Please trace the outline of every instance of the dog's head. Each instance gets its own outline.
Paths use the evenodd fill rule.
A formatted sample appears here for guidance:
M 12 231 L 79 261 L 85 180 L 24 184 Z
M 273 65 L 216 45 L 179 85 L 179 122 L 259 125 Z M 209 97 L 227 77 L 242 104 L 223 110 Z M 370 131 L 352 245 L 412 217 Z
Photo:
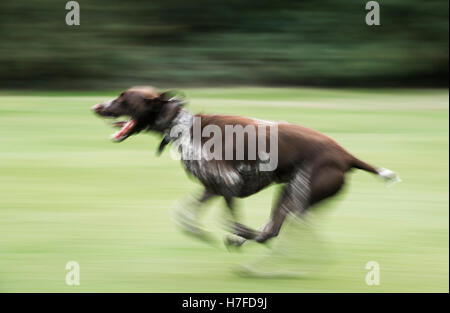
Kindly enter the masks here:
M 119 142 L 140 131 L 162 131 L 171 124 L 170 123 L 177 114 L 184 102 L 183 100 L 175 96 L 174 92 L 170 91 L 161 93 L 150 87 L 134 87 L 123 92 L 115 99 L 95 105 L 92 110 L 101 117 L 117 119 L 121 117 L 125 117 L 129 119 L 125 121 L 115 121 L 113 126 L 121 128 L 111 136 L 112 140 Z

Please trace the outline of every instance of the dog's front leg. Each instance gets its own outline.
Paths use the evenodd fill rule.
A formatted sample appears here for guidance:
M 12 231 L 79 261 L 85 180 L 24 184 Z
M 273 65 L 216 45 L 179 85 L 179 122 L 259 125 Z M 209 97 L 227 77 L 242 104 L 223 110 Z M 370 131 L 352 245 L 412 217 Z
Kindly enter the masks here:
M 200 238 L 206 240 L 208 236 L 204 230 L 200 226 L 199 220 L 199 216 L 202 212 L 203 206 L 206 202 L 215 196 L 215 194 L 209 190 L 205 189 L 200 197 L 192 199 L 190 202 L 182 206 L 184 207 L 178 209 L 175 214 L 175 221 L 182 229 L 186 233 Z

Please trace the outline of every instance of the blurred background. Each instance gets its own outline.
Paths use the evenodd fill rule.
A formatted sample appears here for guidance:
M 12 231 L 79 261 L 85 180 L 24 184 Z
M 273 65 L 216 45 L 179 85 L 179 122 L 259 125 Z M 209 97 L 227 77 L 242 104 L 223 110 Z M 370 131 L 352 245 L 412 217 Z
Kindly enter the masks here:
M 0 292 L 110 292 L 405 292 L 434 291 L 449 292 L 449 175 L 448 0 L 381 0 L 381 26 L 366 26 L 365 0 L 282 1 L 234 1 L 128 0 L 90 1 L 80 0 L 80 26 L 66 26 L 66 0 L 29 1 L 0 1 Z M 170 211 L 189 195 L 200 192 L 200 186 L 186 177 L 181 165 L 166 152 L 160 157 L 154 155 L 161 138 L 142 134 L 118 144 L 112 144 L 108 137 L 114 130 L 90 111 L 92 105 L 116 97 L 119 92 L 133 85 L 153 85 L 162 89 L 176 88 L 186 92 L 191 112 L 234 114 L 301 124 L 328 134 L 364 161 L 397 171 L 404 182 L 389 188 L 367 173 L 357 171 L 347 176 L 347 189 L 312 215 L 309 227 L 287 226 L 269 248 L 249 242 L 239 253 L 229 253 L 222 244 L 212 247 L 180 234 L 171 221 Z M 271 187 L 240 202 L 240 222 L 256 228 L 262 225 L 269 215 L 275 188 Z M 225 204 L 217 200 L 210 204 L 203 224 L 221 240 L 224 234 L 220 224 Z M 269 282 L 248 275 L 238 264 L 246 264 L 262 273 L 290 270 L 309 273 L 300 279 L 271 278 Z M 65 265 L 71 260 L 80 263 L 80 286 L 67 286 Z M 380 263 L 380 286 L 366 285 L 367 262 Z
M 204 0 L 186 1 L 180 0 L 148 1 L 130 0 L 125 3 L 121 0 L 101 1 L 79 1 L 81 12 L 80 26 L 69 27 L 65 23 L 65 0 L 29 1 L 3 1 L 0 5 L 0 28 L 1 32 L 0 61 L 1 70 L 0 85 L 4 88 L 90 89 L 120 87 L 137 84 L 154 84 L 160 86 L 187 86 L 256 84 L 260 85 L 405 86 L 448 86 L 448 0 L 381 0 L 381 26 L 366 26 L 365 0 L 323 0 L 319 5 L 314 1 L 260 1 L 236 0 L 213 2 Z

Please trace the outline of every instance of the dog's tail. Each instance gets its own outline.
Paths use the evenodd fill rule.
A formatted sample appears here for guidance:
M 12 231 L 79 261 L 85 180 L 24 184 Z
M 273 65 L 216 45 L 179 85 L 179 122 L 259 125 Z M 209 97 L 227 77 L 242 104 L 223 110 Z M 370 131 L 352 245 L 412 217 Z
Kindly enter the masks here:
M 384 168 L 376 168 L 372 166 L 367 163 L 360 160 L 354 157 L 352 163 L 352 167 L 355 168 L 370 172 L 379 176 L 382 178 L 390 185 L 401 181 L 400 177 L 394 172 L 388 169 Z

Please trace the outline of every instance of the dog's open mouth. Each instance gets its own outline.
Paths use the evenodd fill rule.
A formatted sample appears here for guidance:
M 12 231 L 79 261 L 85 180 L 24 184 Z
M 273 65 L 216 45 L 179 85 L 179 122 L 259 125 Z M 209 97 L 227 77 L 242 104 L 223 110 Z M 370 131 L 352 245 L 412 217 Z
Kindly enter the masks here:
M 131 135 L 136 124 L 136 121 L 133 119 L 131 119 L 127 121 L 115 121 L 113 124 L 114 127 L 117 127 L 121 129 L 119 130 L 110 136 L 112 140 L 118 142 L 122 141 Z

